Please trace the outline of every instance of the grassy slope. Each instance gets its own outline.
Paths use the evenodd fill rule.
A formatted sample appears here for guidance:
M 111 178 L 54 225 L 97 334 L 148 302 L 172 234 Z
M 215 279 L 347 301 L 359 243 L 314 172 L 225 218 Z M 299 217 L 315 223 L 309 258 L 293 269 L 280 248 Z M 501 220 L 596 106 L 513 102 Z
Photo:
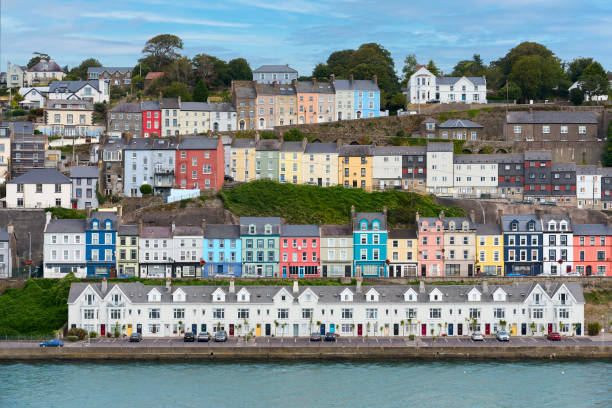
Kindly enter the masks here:
M 286 219 L 287 223 L 300 224 L 349 224 L 351 205 L 355 205 L 357 211 L 382 211 L 384 205 L 388 207 L 388 223 L 393 226 L 414 226 L 414 212 L 418 211 L 421 216 L 437 216 L 442 209 L 447 216 L 465 216 L 464 210 L 457 207 L 450 208 L 437 205 L 431 197 L 407 192 L 391 191 L 368 193 L 360 189 L 346 189 L 340 186 L 323 188 L 319 186 L 283 184 L 271 181 L 253 181 L 219 193 L 220 198 L 224 201 L 225 208 L 238 216 L 280 216 Z

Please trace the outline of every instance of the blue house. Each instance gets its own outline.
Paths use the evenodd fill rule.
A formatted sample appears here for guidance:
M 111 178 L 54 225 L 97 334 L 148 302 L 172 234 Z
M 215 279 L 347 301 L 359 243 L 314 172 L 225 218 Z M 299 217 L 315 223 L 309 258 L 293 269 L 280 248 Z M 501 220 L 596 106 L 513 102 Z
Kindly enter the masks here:
M 353 231 L 354 265 L 355 276 L 374 277 L 387 277 L 387 243 L 388 233 L 386 223 L 387 210 L 385 206 L 382 213 L 378 212 L 360 212 L 356 213 L 353 205 L 351 211 Z
M 375 117 L 380 116 L 380 91 L 377 82 L 377 77 L 375 76 L 370 80 L 353 80 L 352 74 L 348 80 L 339 80 L 333 79 L 333 83 L 337 94 L 348 91 L 353 92 L 352 119 Z M 351 117 L 343 118 L 339 116 L 338 120 L 345 119 L 351 119 Z
M 502 215 L 502 227 L 504 243 L 504 248 L 505 272 L 507 276 L 523 275 L 528 276 L 540 275 L 543 271 L 543 233 L 539 217 L 535 215 Z
M 116 277 L 116 238 L 119 221 L 118 213 L 114 210 L 100 210 L 90 213 L 87 218 L 86 235 L 86 246 L 85 251 L 88 277 Z
M 227 276 L 241 277 L 242 273 L 242 243 L 240 237 L 240 225 L 211 224 L 204 226 L 203 253 L 203 259 L 204 265 L 202 271 L 202 277 Z

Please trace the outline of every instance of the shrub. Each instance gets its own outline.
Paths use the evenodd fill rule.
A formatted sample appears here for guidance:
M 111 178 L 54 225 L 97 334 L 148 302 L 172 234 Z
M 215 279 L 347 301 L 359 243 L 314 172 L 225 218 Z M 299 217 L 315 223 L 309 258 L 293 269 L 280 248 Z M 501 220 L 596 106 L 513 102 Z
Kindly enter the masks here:
M 403 129 L 401 129 L 397 131 L 396 134 L 397 137 L 404 137 L 405 134 Z
M 140 190 L 141 194 L 146 195 L 152 194 L 153 189 L 152 189 L 151 185 L 147 184 L 144 184 L 140 186 Z
M 278 135 L 273 132 L 264 130 L 260 132 L 260 139 L 278 139 Z
M 68 341 L 72 342 L 76 342 L 78 339 L 78 337 L 76 336 L 69 336 L 67 337 Z
M 592 322 L 588 324 L 588 335 L 593 336 L 594 336 L 598 335 L 601 331 L 601 324 L 598 322 Z
M 21 109 L 15 109 L 11 112 L 12 116 L 22 116 L 26 115 L 27 112 L 25 110 Z
M 479 109 L 469 109 L 467 112 L 468 116 L 472 119 L 475 119 L 477 117 L 479 113 Z
M 81 328 L 71 328 L 68 332 L 68 336 L 74 336 L 78 338 L 79 340 L 83 340 L 88 336 L 88 332 L 85 330 Z
M 94 331 L 91 331 L 89 334 L 89 338 L 96 338 L 98 337 L 98 333 Z
M 409 340 L 413 341 L 415 339 L 415 335 L 414 334 L 410 334 L 409 336 Z

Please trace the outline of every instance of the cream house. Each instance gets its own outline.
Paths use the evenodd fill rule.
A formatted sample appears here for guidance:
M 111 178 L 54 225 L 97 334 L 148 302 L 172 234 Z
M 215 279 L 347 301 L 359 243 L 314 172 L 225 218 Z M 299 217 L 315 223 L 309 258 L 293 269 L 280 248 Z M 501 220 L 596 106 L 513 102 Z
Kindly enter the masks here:
M 45 121 L 46 127 L 44 129 L 52 135 L 73 136 L 78 136 L 87 135 L 90 130 L 93 126 L 93 103 L 82 100 L 60 100 L 50 99 L 45 114 Z
M 26 173 L 11 180 L 6 185 L 6 202 L 7 208 L 38 208 L 57 207 L 70 208 L 71 204 L 71 180 L 66 176 L 54 169 L 39 168 L 30 170 Z
M 338 184 L 338 145 L 335 143 L 307 143 L 302 156 L 302 183 L 323 186 L 333 186 Z

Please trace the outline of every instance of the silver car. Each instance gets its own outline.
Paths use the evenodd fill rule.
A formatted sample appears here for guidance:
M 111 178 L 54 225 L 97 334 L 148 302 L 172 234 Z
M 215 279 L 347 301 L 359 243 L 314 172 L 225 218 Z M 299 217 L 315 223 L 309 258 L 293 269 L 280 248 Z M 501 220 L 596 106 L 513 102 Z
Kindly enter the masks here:
M 224 331 L 219 331 L 215 333 L 214 340 L 216 342 L 226 342 L 227 340 L 227 333 Z
M 496 338 L 498 341 L 502 341 L 509 342 L 510 338 L 508 333 L 507 332 L 502 330 L 503 331 L 498 331 L 496 334 Z
M 484 341 L 484 336 L 479 332 L 474 332 L 471 336 L 472 341 Z

